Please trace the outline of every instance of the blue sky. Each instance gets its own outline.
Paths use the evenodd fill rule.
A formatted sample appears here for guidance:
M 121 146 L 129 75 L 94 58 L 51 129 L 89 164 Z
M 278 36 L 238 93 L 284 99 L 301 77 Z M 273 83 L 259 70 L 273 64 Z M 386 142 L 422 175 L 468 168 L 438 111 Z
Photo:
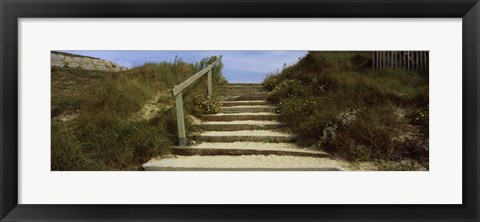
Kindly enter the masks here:
M 216 55 L 223 55 L 222 63 L 224 64 L 223 73 L 229 82 L 234 83 L 257 83 L 262 82 L 265 77 L 268 73 L 274 72 L 278 69 L 282 69 L 283 63 L 290 65 L 294 64 L 308 52 L 304 51 L 256 51 L 252 50 L 214 51 L 158 51 L 154 50 L 150 51 L 144 50 L 140 51 L 128 50 L 60 50 L 69 53 L 95 57 L 112 61 L 129 68 L 142 65 L 148 62 L 158 62 L 167 61 L 172 62 L 176 55 L 186 62 L 196 62 L 206 57 Z

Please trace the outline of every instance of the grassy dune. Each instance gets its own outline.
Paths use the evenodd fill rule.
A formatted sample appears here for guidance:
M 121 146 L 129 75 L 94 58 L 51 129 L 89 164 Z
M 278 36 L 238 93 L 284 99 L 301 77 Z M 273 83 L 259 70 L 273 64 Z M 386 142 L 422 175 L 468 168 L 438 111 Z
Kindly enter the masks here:
M 278 105 L 278 111 L 283 122 L 299 135 L 299 144 L 304 145 L 316 145 L 339 157 L 352 161 L 373 161 L 383 170 L 403 170 L 428 169 L 428 106 L 429 102 L 428 89 L 428 71 L 417 72 L 399 69 L 371 70 L 371 52 L 309 52 L 307 56 L 294 65 L 277 74 L 270 75 L 263 81 L 263 86 L 270 91 L 269 99 Z
M 217 58 L 206 58 L 198 64 L 191 64 L 180 61 L 174 63 L 147 64 L 124 72 L 107 72 L 68 68 L 52 67 L 52 120 L 51 133 L 52 137 L 51 170 L 141 170 L 141 165 L 153 156 L 168 154 L 170 148 L 177 140 L 177 130 L 173 98 L 170 91 L 175 85 L 185 80 L 198 71 L 203 64 L 212 62 Z M 206 78 L 202 78 L 184 94 L 185 111 L 187 115 L 193 111 L 193 95 L 206 93 Z M 221 74 L 221 68 L 216 68 L 213 77 L 214 87 L 226 83 Z M 194 130 L 188 120 L 186 121 L 187 132 Z

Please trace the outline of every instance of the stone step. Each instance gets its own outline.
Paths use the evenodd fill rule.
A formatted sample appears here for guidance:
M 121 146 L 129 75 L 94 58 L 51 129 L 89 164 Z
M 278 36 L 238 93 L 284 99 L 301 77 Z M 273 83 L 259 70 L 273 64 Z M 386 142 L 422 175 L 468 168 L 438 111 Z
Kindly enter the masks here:
M 155 158 L 144 164 L 143 163 L 143 168 L 148 171 L 337 171 L 348 170 L 343 163 L 327 158 L 304 157 L 292 156 L 264 155 L 254 155 L 230 156 L 224 155 L 226 156 L 175 156 L 168 158 Z
M 254 105 L 267 105 L 269 104 L 268 101 L 264 100 L 248 100 L 244 101 L 224 101 L 222 102 L 223 106 L 237 106 Z
M 279 122 L 275 121 L 265 121 L 245 120 L 243 121 L 210 121 L 202 122 L 197 126 L 201 129 L 207 131 L 226 131 L 247 130 L 270 129 L 273 129 L 278 128 L 283 125 Z
M 296 136 L 291 134 L 269 130 L 240 130 L 238 131 L 205 131 L 196 137 L 196 139 L 205 142 L 235 142 L 239 141 L 260 142 L 291 142 L 295 141 Z
M 231 96 L 225 95 L 219 97 L 224 101 L 240 101 L 257 100 L 264 100 L 268 97 L 265 95 L 253 95 L 245 96 L 233 95 Z
M 220 108 L 220 112 L 223 113 L 245 113 L 249 112 L 253 113 L 258 112 L 273 112 L 274 108 L 274 106 L 266 105 L 247 105 L 245 106 L 225 106 Z
M 301 156 L 320 157 L 318 158 L 328 157 L 327 153 L 321 150 L 304 148 L 299 147 L 294 144 L 290 143 L 273 143 L 251 142 L 241 142 L 221 143 L 217 143 L 205 142 L 196 146 L 188 147 L 173 147 L 172 150 L 173 154 L 178 155 L 278 155 Z
M 249 92 L 268 92 L 268 91 L 262 88 L 220 88 L 219 87 L 218 92 L 222 93 L 223 92 L 236 92 L 240 93 Z
M 244 91 L 218 91 L 219 95 L 224 96 L 236 96 L 253 97 L 260 97 L 265 98 L 268 96 L 268 92 L 266 91 L 257 91 L 248 90 Z
M 203 115 L 202 114 L 201 119 L 207 121 L 232 121 L 251 120 L 277 120 L 278 118 L 278 114 L 276 114 L 268 112 L 259 112 L 257 113 L 225 113 L 209 114 Z
M 231 83 L 233 84 L 228 84 L 222 88 L 262 88 L 262 85 L 261 84 L 249 83 Z

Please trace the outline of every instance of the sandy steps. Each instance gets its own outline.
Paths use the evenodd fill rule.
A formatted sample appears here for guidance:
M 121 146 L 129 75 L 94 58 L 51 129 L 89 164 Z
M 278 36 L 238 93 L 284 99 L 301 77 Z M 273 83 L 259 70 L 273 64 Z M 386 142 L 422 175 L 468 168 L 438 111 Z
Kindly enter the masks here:
M 195 146 L 191 147 L 174 147 L 172 150 L 174 154 L 179 155 L 280 155 L 297 156 L 320 157 L 326 157 L 329 155 L 323 151 L 299 147 L 294 144 L 290 143 L 276 143 L 254 142 L 240 142 L 235 142 L 228 143 L 214 142 L 205 142 Z
M 258 100 L 267 98 L 268 94 L 268 92 L 256 92 L 247 91 L 243 92 L 234 92 L 224 93 L 220 93 L 220 97 L 221 96 L 227 100 L 231 100 L 234 97 L 238 96 L 244 98 L 248 98 L 244 100 L 249 100 L 256 99 Z
M 253 83 L 230 83 L 223 87 L 227 89 L 236 88 L 257 88 L 261 89 L 263 88 L 261 84 Z
M 253 155 L 233 156 L 229 155 L 213 156 L 180 156 L 170 157 L 172 158 L 153 159 L 143 165 L 144 169 L 148 171 L 152 170 L 167 171 L 339 171 L 344 170 L 343 165 L 336 161 L 328 158 L 305 157 L 289 156 L 267 155 Z
M 278 114 L 267 112 L 260 112 L 258 113 L 223 113 L 211 114 L 203 115 L 202 114 L 201 119 L 205 121 L 228 121 L 247 120 L 270 120 L 270 121 L 279 119 L 278 118 Z
M 268 97 L 264 95 L 255 95 L 241 96 L 235 95 L 233 96 L 220 96 L 220 98 L 224 101 L 237 101 L 254 100 L 264 100 Z
M 274 106 L 266 105 L 240 105 L 236 106 L 224 106 L 220 108 L 220 112 L 223 113 L 248 113 L 267 112 L 271 112 L 273 111 L 275 107 Z
M 240 130 L 236 131 L 205 131 L 195 138 L 201 141 L 210 142 L 234 142 L 239 141 L 262 142 L 268 142 L 272 143 L 285 142 L 294 142 L 296 137 L 295 135 L 290 134 L 276 131 L 268 130 Z
M 237 106 L 257 105 L 268 105 L 269 103 L 265 100 L 246 100 L 244 101 L 223 101 L 222 104 L 224 107 Z
M 280 127 L 283 125 L 277 121 L 262 121 L 248 120 L 243 121 L 204 121 L 197 126 L 204 131 L 226 131 L 249 130 L 256 130 L 275 129 Z
M 201 121 L 197 126 L 202 132 L 191 138 L 198 143 L 192 146 L 184 147 L 173 147 L 172 152 L 175 156 L 170 158 L 158 159 L 153 159 L 143 165 L 145 170 L 156 170 L 181 171 L 185 170 L 216 171 L 235 170 L 239 171 L 264 170 L 321 170 L 325 171 L 332 170 L 344 170 L 337 162 L 329 158 L 327 153 L 319 150 L 303 148 L 295 145 L 296 135 L 281 131 L 283 125 L 277 121 L 279 115 L 273 112 L 274 108 L 266 100 L 268 93 L 262 90 L 260 84 L 230 84 L 219 91 L 222 96 L 223 104 L 219 113 L 200 116 Z

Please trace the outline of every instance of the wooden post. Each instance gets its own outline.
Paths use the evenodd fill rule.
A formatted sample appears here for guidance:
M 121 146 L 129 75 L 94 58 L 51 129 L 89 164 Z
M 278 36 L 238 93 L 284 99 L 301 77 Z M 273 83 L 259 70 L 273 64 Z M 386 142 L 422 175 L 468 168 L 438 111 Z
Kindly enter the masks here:
M 385 59 L 386 57 L 386 64 L 385 68 L 389 68 L 390 66 L 389 67 L 390 63 L 390 53 L 391 52 L 387 51 L 384 53 L 386 54 Z
M 381 53 L 380 52 L 376 52 L 377 57 L 376 61 L 377 59 L 376 64 L 376 69 L 381 69 Z
M 392 51 L 390 51 L 390 68 L 393 68 L 394 56 L 394 52 Z
M 386 60 L 387 58 L 386 63 L 386 68 L 390 68 L 390 53 L 388 50 L 386 53 Z
M 388 68 L 390 67 L 389 62 L 390 64 L 390 53 L 391 52 L 387 51 L 385 53 L 385 68 L 389 69 Z
M 395 51 L 391 52 L 393 53 L 393 68 L 396 68 L 397 62 L 397 52 Z
M 382 64 L 384 69 L 387 68 L 388 68 L 388 52 L 384 51 L 386 52 L 383 52 L 383 64 Z
M 185 128 L 184 117 L 183 104 L 182 91 L 175 96 L 176 106 L 177 123 L 178 129 L 179 146 L 186 146 L 186 141 Z
M 429 56 L 429 51 L 426 51 L 424 56 L 425 58 L 425 68 L 428 68 L 429 66 L 429 61 L 428 54 Z
M 416 57 L 417 66 L 417 70 L 420 70 L 420 53 L 418 50 L 416 53 L 417 59 Z
M 389 53 L 390 61 L 390 65 L 389 63 L 390 68 L 393 68 L 393 62 L 394 56 L 393 55 L 393 51 L 390 51 Z
M 412 65 L 413 63 L 412 67 L 412 70 L 416 70 L 417 68 L 416 56 L 416 52 L 414 51 L 411 53 L 413 62 Z
M 427 51 L 426 50 L 424 56 L 425 68 L 429 67 L 428 66 L 428 57 L 427 56 L 429 52 Z
M 376 54 L 376 69 L 380 69 L 380 52 L 377 51 Z
M 379 52 L 377 53 L 378 57 L 378 66 L 377 64 L 378 69 L 382 69 L 382 52 Z
M 394 68 L 397 68 L 397 51 L 395 51 L 393 52 L 394 56 L 394 61 L 393 59 L 394 63 Z
M 406 53 L 407 67 L 407 69 L 410 70 L 411 61 L 410 60 L 410 53 L 408 50 Z
M 409 66 L 409 70 L 413 70 L 414 68 L 414 55 L 412 51 L 409 51 L 409 59 L 410 63 Z
M 395 53 L 393 50 L 391 53 L 392 58 L 391 67 L 391 68 L 395 68 Z
M 380 61 L 380 52 L 376 51 L 378 52 L 374 52 L 376 53 L 376 64 L 375 68 L 378 69 L 379 69 Z
M 411 51 L 409 51 L 409 62 L 410 60 L 409 70 L 414 70 L 414 53 Z
M 381 69 L 382 67 L 381 63 L 382 61 L 382 53 L 381 52 L 377 52 L 377 58 L 378 56 L 377 61 L 377 69 Z
M 422 57 L 422 68 L 425 69 L 426 67 L 426 62 L 425 53 L 426 55 L 425 51 L 422 51 L 421 57 L 422 55 L 421 59 Z
M 414 70 L 418 69 L 418 64 L 416 58 L 417 60 L 416 51 L 414 51 L 412 52 L 413 56 L 413 62 L 414 60 L 413 65 L 414 63 L 413 67 L 413 71 Z
M 423 52 L 424 51 L 420 51 L 420 55 L 419 53 L 420 59 L 420 68 L 423 69 L 424 67 Z
M 373 50 L 372 55 L 372 69 L 375 70 L 375 53 Z
M 381 61 L 382 59 L 381 64 L 381 68 L 385 68 L 385 64 L 386 58 L 385 60 L 386 55 L 385 57 L 385 52 L 383 52 L 385 51 L 381 52 Z
M 411 62 L 410 55 L 410 51 L 407 51 L 407 67 L 409 71 L 411 68 Z
M 400 52 L 396 51 L 398 52 L 395 52 L 395 68 L 398 68 L 399 66 L 400 60 L 399 62 L 400 58 Z
M 208 96 L 212 96 L 212 70 L 211 68 L 207 75 L 208 83 Z

